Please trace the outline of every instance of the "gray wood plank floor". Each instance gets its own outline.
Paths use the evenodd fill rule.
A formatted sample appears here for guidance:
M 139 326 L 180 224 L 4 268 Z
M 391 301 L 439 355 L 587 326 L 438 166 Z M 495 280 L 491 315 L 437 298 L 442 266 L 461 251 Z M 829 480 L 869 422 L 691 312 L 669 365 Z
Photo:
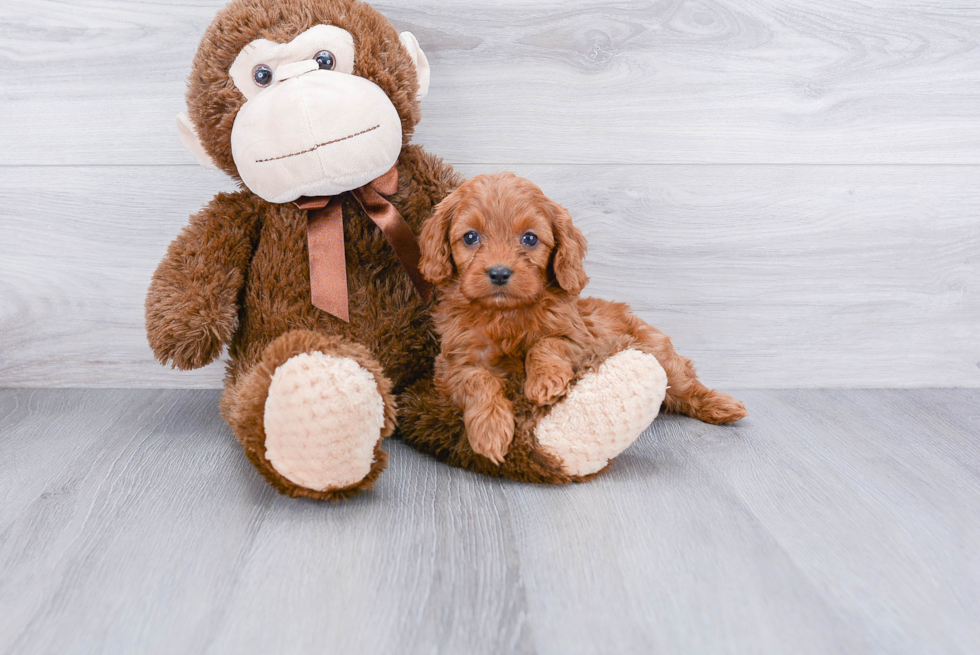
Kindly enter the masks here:
M 251 470 L 216 411 L 217 392 L 209 390 L 23 390 L 0 392 L 0 653 L 417 653 L 721 653 L 974 653 L 980 650 L 980 555 L 980 390 L 743 391 L 751 416 L 734 428 L 718 428 L 675 416 L 660 417 L 607 474 L 587 484 L 553 488 L 488 479 L 441 465 L 389 440 L 391 466 L 373 492 L 334 506 L 280 498 Z

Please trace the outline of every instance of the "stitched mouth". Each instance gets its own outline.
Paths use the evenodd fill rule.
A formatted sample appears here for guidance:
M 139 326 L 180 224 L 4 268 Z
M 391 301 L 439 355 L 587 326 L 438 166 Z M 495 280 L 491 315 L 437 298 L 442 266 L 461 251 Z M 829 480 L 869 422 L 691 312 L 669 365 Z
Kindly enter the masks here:
M 313 147 L 297 152 L 285 155 L 258 160 L 256 160 L 256 163 L 261 163 L 279 160 L 296 156 L 312 152 L 322 147 L 350 139 L 364 134 L 380 128 L 380 124 L 347 136 L 322 143 L 314 145 Z

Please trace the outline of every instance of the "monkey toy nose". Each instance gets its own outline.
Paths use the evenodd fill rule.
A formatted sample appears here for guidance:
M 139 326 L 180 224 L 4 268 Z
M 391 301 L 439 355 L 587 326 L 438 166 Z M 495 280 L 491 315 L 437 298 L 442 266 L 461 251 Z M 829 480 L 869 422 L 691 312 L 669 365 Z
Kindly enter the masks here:
M 512 269 L 502 266 L 495 266 L 487 270 L 487 274 L 492 284 L 498 286 L 503 286 L 508 282 L 513 272 Z
M 299 76 L 319 69 L 319 66 L 315 60 L 311 59 L 279 65 L 275 71 L 275 79 L 281 82 L 287 79 Z

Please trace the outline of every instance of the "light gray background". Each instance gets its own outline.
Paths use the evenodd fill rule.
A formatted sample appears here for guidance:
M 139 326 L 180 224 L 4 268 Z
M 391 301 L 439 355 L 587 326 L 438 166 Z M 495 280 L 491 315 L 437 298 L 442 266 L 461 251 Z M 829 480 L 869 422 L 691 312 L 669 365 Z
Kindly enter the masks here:
M 375 4 L 400 28 L 415 32 L 432 63 L 432 85 L 416 140 L 469 174 L 509 168 L 530 177 L 567 208 L 590 240 L 588 294 L 629 301 L 640 315 L 673 336 L 710 385 L 728 387 L 980 386 L 980 5 L 970 2 L 798 0 L 747 1 L 421 0 Z M 183 107 L 184 82 L 200 36 L 221 2 L 195 0 L 3 0 L 0 11 L 0 386 L 219 387 L 221 363 L 193 373 L 176 373 L 156 364 L 144 340 L 142 303 L 151 273 L 178 230 L 215 192 L 233 187 L 225 176 L 199 169 L 177 140 L 174 117 Z

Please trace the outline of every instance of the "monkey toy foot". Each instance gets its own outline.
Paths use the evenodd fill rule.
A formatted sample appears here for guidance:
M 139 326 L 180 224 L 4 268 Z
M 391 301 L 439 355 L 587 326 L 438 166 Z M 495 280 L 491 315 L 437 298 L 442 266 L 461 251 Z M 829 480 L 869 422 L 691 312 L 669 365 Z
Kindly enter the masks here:
M 371 471 L 376 449 L 385 426 L 385 406 L 373 375 L 352 359 L 314 352 L 295 355 L 278 367 L 272 377 L 265 405 L 264 418 L 266 457 L 276 471 L 291 482 L 315 491 L 339 490 L 351 487 L 365 479 Z
M 348 498 L 370 487 L 385 468 L 387 456 L 380 442 L 393 433 L 395 426 L 395 407 L 390 381 L 384 375 L 380 365 L 363 346 L 333 336 L 297 329 L 281 335 L 265 348 L 259 361 L 247 371 L 230 377 L 222 399 L 222 412 L 242 446 L 247 457 L 265 478 L 282 493 L 292 496 L 328 500 Z
M 629 349 L 611 356 L 595 371 L 585 375 L 536 427 L 535 438 L 542 449 L 560 461 L 563 474 L 573 476 L 586 476 L 598 472 L 636 440 L 658 415 L 667 387 L 667 376 L 657 359 L 652 355 Z

